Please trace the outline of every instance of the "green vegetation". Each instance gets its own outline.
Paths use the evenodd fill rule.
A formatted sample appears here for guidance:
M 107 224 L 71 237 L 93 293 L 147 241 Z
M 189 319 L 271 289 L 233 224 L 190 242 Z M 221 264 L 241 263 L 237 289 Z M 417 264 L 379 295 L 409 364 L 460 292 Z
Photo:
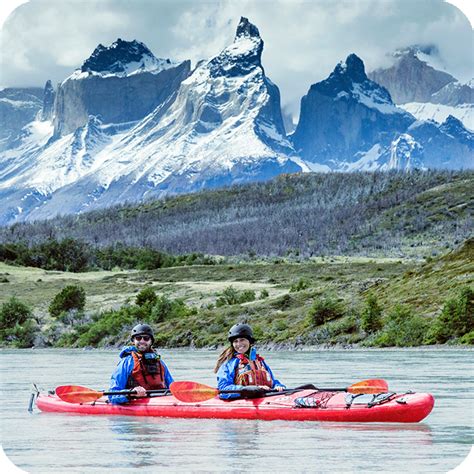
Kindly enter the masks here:
M 0 340 L 9 345 L 20 348 L 29 347 L 33 345 L 35 335 L 37 328 L 36 322 L 33 320 L 31 309 L 26 305 L 14 297 L 12 297 L 0 307 Z
M 130 329 L 139 321 L 148 322 L 155 327 L 157 344 L 162 347 L 214 347 L 225 343 L 227 330 L 236 322 L 247 322 L 252 325 L 260 344 L 280 344 L 286 347 L 321 344 L 345 346 L 355 344 L 377 347 L 435 344 L 473 344 L 474 239 L 470 239 L 456 250 L 424 262 L 406 260 L 321 257 L 298 263 L 284 259 L 226 264 L 213 266 L 201 265 L 169 267 L 143 271 L 130 271 L 70 273 L 11 266 L 0 264 L 0 275 L 5 275 L 9 281 L 0 285 L 0 302 L 6 309 L 2 309 L 2 344 L 15 347 L 37 345 L 60 347 L 97 347 L 118 346 L 127 342 Z M 26 327 L 28 335 L 18 332 Z
M 461 343 L 472 344 L 474 332 L 474 292 L 472 288 L 468 287 L 463 287 L 457 292 L 456 296 L 447 300 L 440 315 L 435 320 L 426 338 L 427 343 L 444 343 L 456 338 L 461 338 Z
M 75 285 L 68 285 L 55 296 L 49 307 L 49 312 L 52 317 L 58 317 L 61 313 L 70 311 L 71 310 L 83 310 L 86 302 L 86 295 L 83 288 Z
M 336 255 L 405 258 L 432 258 L 453 249 L 470 236 L 474 211 L 474 171 L 454 171 L 414 170 L 409 173 L 402 172 L 308 173 L 284 174 L 264 183 L 254 183 L 147 201 L 139 204 L 126 204 L 73 216 L 59 217 L 42 222 L 22 223 L 0 229 L 0 261 L 64 271 L 87 271 L 96 268 L 111 270 L 115 268 L 149 270 L 180 265 L 211 264 L 216 262 L 204 256 L 217 254 L 226 258 L 253 261 L 263 258 L 300 262 L 311 257 Z
M 319 326 L 324 324 L 335 319 L 342 317 L 344 314 L 344 308 L 340 300 L 328 295 L 321 298 L 316 299 L 316 300 L 311 307 L 308 313 L 308 317 L 310 322 L 313 326 Z
M 362 330 L 369 334 L 374 333 L 378 331 L 382 328 L 382 321 L 381 317 L 382 313 L 382 309 L 379 305 L 377 299 L 373 294 L 369 294 L 367 297 L 365 306 L 362 311 L 360 325 Z
M 34 244 L 30 246 L 23 242 L 19 243 L 8 243 L 0 244 L 0 261 L 12 264 L 35 267 L 44 269 L 71 272 L 84 272 L 98 269 L 109 270 L 116 268 L 127 269 L 150 270 L 160 268 L 184 265 L 216 265 L 216 260 L 200 253 L 196 253 L 174 256 L 149 248 L 132 247 L 119 244 L 103 248 L 98 248 L 84 242 L 69 237 L 59 241 L 53 239 L 49 239 L 39 244 Z
M 382 331 L 373 339 L 368 341 L 366 344 L 381 347 L 395 346 L 402 347 L 417 346 L 423 344 L 424 337 L 429 325 L 428 321 L 414 314 L 412 309 L 409 307 L 398 305 L 388 314 L 387 321 L 383 327 Z
M 219 307 L 229 305 L 241 304 L 252 301 L 256 299 L 255 291 L 251 290 L 238 291 L 232 286 L 228 286 L 220 295 L 216 301 L 216 306 Z

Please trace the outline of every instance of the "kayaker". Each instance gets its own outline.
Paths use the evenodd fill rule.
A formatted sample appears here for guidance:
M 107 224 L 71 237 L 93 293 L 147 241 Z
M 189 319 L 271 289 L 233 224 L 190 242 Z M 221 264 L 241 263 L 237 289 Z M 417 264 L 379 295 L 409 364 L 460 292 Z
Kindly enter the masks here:
M 225 399 L 237 398 L 242 396 L 247 397 L 256 397 L 271 389 L 275 389 L 280 392 L 286 388 L 283 384 L 274 377 L 270 368 L 261 356 L 257 354 L 253 345 L 255 341 L 252 329 L 248 324 L 236 324 L 228 331 L 228 339 L 231 345 L 222 351 L 218 359 L 214 371 L 217 375 L 217 388 L 220 390 L 242 390 L 242 395 L 238 394 L 220 394 L 220 398 Z
M 111 378 L 110 391 L 119 391 L 133 388 L 136 393 L 133 397 L 146 397 L 146 390 L 167 389 L 173 381 L 173 379 L 166 365 L 152 347 L 154 340 L 154 334 L 152 328 L 147 324 L 138 324 L 132 329 L 130 337 L 133 345 L 128 346 L 123 349 L 120 354 L 120 360 Z M 115 404 L 125 403 L 130 400 L 129 396 L 119 395 L 110 395 L 109 400 Z

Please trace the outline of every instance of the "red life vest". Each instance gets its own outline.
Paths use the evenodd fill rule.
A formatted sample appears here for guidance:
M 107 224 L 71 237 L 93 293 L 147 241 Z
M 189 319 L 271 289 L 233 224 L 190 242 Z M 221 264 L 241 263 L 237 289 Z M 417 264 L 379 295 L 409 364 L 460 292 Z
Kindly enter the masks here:
M 133 388 L 139 386 L 141 386 L 147 390 L 151 390 L 167 388 L 164 381 L 165 371 L 163 364 L 161 363 L 160 356 L 154 352 L 142 353 L 133 351 L 131 354 L 134 361 L 134 366 L 127 383 L 127 388 Z M 151 357 L 146 357 L 146 354 L 154 355 Z
M 243 354 L 237 354 L 236 356 L 240 361 L 239 365 L 237 366 L 234 381 L 235 384 L 244 386 L 253 385 L 265 385 L 271 388 L 273 387 L 273 380 L 270 374 L 266 369 L 263 363 L 263 357 L 257 355 L 255 360 L 250 360 Z

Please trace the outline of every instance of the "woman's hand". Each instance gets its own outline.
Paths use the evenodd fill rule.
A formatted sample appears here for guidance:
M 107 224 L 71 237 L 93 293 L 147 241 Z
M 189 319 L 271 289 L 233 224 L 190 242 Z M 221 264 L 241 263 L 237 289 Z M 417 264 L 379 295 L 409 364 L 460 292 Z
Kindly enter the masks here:
M 279 392 L 283 391 L 286 389 L 282 386 L 277 386 L 273 389 L 276 390 Z
M 133 389 L 135 393 L 132 395 L 135 397 L 145 397 L 147 396 L 147 392 L 145 388 L 141 386 L 137 386 L 139 387 L 134 387 L 134 389 Z

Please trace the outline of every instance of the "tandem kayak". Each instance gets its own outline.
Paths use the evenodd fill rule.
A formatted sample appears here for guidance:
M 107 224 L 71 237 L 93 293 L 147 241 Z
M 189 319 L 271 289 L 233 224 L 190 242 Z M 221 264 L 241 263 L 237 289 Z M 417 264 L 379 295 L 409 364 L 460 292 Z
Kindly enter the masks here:
M 197 403 L 188 403 L 180 401 L 172 395 L 161 396 L 137 399 L 121 405 L 110 404 L 106 396 L 93 402 L 83 403 L 71 403 L 63 401 L 55 394 L 39 394 L 36 401 L 37 407 L 44 412 L 69 413 L 84 415 L 114 415 L 192 418 L 249 419 L 272 420 L 318 421 L 339 422 L 379 422 L 410 423 L 419 422 L 428 416 L 434 405 L 434 398 L 430 393 L 409 393 L 397 394 L 392 392 L 376 394 L 361 394 L 355 395 L 344 392 L 329 392 L 309 389 L 292 393 L 272 394 L 272 396 L 252 399 L 222 400 L 217 397 Z

